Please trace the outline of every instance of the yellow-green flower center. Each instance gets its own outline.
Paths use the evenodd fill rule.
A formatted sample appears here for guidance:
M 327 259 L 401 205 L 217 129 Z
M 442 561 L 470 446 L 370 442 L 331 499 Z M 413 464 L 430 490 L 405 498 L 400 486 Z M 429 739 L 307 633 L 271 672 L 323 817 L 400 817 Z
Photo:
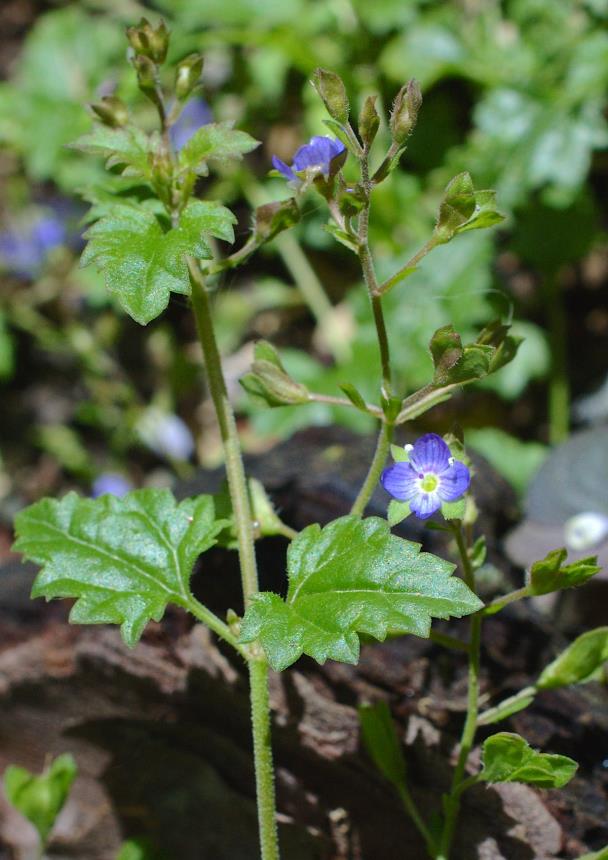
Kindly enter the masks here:
M 439 482 L 437 476 L 431 473 L 424 476 L 420 484 L 421 489 L 426 493 L 431 493 L 436 490 Z

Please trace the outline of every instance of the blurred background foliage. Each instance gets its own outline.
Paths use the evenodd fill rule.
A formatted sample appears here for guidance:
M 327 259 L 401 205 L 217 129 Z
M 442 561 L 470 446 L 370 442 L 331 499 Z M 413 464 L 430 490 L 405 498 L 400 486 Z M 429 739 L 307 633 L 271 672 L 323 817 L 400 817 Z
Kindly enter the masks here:
M 452 321 L 465 340 L 497 315 L 510 320 L 525 341 L 514 362 L 469 393 L 425 417 L 430 428 L 446 431 L 454 420 L 471 429 L 469 438 L 521 491 L 545 455 L 547 442 L 562 439 L 569 426 L 570 395 L 587 395 L 602 384 L 608 321 L 608 250 L 606 239 L 608 0 L 325 0 L 153 0 L 145 5 L 129 0 L 40 3 L 6 0 L 0 12 L 4 43 L 0 57 L 0 183 L 2 203 L 0 214 L 0 378 L 2 403 L 0 496 L 37 496 L 72 483 L 86 490 L 108 471 L 136 484 L 167 480 L 168 471 L 186 475 L 196 462 L 217 463 L 219 450 L 210 411 L 200 397 L 199 355 L 185 300 L 174 299 L 168 314 L 143 330 L 112 306 L 96 273 L 78 268 L 84 195 L 102 200 L 103 165 L 66 146 L 93 124 L 85 103 L 114 92 L 133 105 L 142 123 L 154 127 L 153 108 L 139 96 L 125 53 L 124 26 L 163 14 L 172 31 L 171 57 L 175 62 L 195 50 L 205 53 L 202 99 L 190 110 L 191 127 L 209 120 L 231 120 L 263 143 L 245 162 L 201 181 L 201 195 L 224 199 L 239 215 L 238 242 L 246 239 L 252 205 L 286 196 L 284 182 L 268 177 L 272 153 L 286 160 L 311 135 L 324 133 L 325 112 L 308 81 L 318 65 L 342 74 L 355 109 L 373 92 L 385 117 L 397 90 L 410 77 L 418 78 L 425 97 L 418 124 L 399 170 L 375 192 L 371 238 L 381 279 L 393 274 L 429 237 L 442 190 L 453 175 L 468 169 L 477 188 L 494 187 L 507 220 L 499 230 L 474 232 L 434 251 L 407 282 L 391 290 L 385 301 L 399 390 L 404 395 L 427 382 L 432 369 L 427 342 L 435 329 Z M 220 336 L 234 398 L 240 398 L 246 444 L 253 450 L 310 423 L 342 423 L 362 433 L 371 429 L 371 418 L 357 411 L 320 404 L 263 411 L 249 403 L 236 384 L 250 361 L 252 341 L 262 336 L 278 344 L 288 370 L 313 390 L 337 395 L 339 382 L 350 381 L 369 399 L 375 400 L 378 357 L 372 320 L 354 256 L 322 230 L 326 217 L 321 199 L 312 195 L 304 203 L 306 217 L 294 232 L 280 236 L 241 272 L 227 274 L 215 298 Z

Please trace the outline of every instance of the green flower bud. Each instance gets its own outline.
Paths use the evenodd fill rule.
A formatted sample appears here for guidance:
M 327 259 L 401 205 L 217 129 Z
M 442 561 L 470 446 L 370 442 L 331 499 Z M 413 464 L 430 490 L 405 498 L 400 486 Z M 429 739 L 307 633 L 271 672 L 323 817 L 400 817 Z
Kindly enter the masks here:
M 371 95 L 366 98 L 362 108 L 359 117 L 358 127 L 360 136 L 364 143 L 367 147 L 371 146 L 376 136 L 380 123 L 380 117 L 376 109 L 375 104 L 377 96 Z
M 176 70 L 175 89 L 176 97 L 181 101 L 187 99 L 194 89 L 200 82 L 203 65 L 203 57 L 197 53 L 193 53 L 179 63 Z
M 390 118 L 390 127 L 394 141 L 399 144 L 403 143 L 411 133 L 416 123 L 419 110 L 422 103 L 422 96 L 419 83 L 413 78 L 397 93 Z
M 317 92 L 323 101 L 328 112 L 333 119 L 342 124 L 348 123 L 349 113 L 349 102 L 344 84 L 340 76 L 333 72 L 319 68 L 314 73 L 312 82 Z
M 142 18 L 138 27 L 129 27 L 126 32 L 128 41 L 137 55 L 144 56 L 156 63 L 161 64 L 165 61 L 169 44 L 170 34 L 163 19 L 155 29 L 146 18 Z
M 153 61 L 148 57 L 144 55 L 138 55 L 133 59 L 133 64 L 136 71 L 138 81 L 138 85 L 141 91 L 147 95 L 151 93 L 156 93 L 157 78 L 156 73 L 156 67 Z
M 254 236 L 258 243 L 268 242 L 279 233 L 295 225 L 300 219 L 300 211 L 294 198 L 290 198 L 281 201 L 265 204 L 255 209 Z
M 90 104 L 91 108 L 104 125 L 114 128 L 124 127 L 127 123 L 129 119 L 128 109 L 125 103 L 117 97 L 111 96 L 107 96 L 102 98 L 101 102 Z
M 442 244 L 451 240 L 459 227 L 465 224 L 473 215 L 476 206 L 474 186 L 469 172 L 463 172 L 452 179 L 446 188 L 443 199 L 440 205 L 439 213 L 434 232 L 434 238 L 437 244 Z
M 260 400 L 272 407 L 299 404 L 309 402 L 309 393 L 306 387 L 292 379 L 284 368 L 277 352 L 271 344 L 265 341 L 260 341 L 255 345 L 254 357 L 251 372 L 242 377 L 240 381 L 243 388 L 255 399 Z

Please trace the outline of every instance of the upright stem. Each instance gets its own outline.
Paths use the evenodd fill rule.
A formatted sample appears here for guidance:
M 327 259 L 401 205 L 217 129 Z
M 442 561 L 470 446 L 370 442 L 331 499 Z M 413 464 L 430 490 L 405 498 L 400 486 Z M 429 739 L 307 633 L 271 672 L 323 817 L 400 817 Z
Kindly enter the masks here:
M 369 501 L 377 485 L 386 461 L 393 433 L 393 425 L 388 423 L 383 423 L 381 427 L 374 456 L 364 483 L 351 509 L 351 514 L 362 516 Z
M 548 320 L 551 361 L 549 384 L 548 418 L 549 428 L 549 440 L 551 444 L 557 444 L 566 439 L 569 432 L 569 422 L 570 400 L 566 350 L 567 332 L 567 322 L 562 293 L 556 271 L 545 274 L 543 282 L 543 291 Z
M 253 529 L 253 521 L 235 418 L 228 396 L 210 310 L 210 305 L 203 275 L 197 262 L 189 257 L 188 262 L 192 291 L 192 301 L 200 340 L 203 351 L 208 382 L 220 429 L 224 450 L 227 475 L 237 537 L 244 602 L 246 608 L 258 588 L 258 582 Z M 270 714 L 268 684 L 268 664 L 263 657 L 249 656 L 249 666 L 256 791 L 261 854 L 261 860 L 280 860 L 276 822 L 276 807 L 270 729 Z
M 467 714 L 461 737 L 459 755 L 453 777 L 450 793 L 445 802 L 445 814 L 444 825 L 436 860 L 448 860 L 455 827 L 460 806 L 461 790 L 465 781 L 466 765 L 474 742 L 478 716 L 481 629 L 482 619 L 481 612 L 472 616 L 469 655 L 468 692 Z M 475 591 L 474 576 L 461 526 L 455 532 L 463 573 L 463 578 L 471 590 Z

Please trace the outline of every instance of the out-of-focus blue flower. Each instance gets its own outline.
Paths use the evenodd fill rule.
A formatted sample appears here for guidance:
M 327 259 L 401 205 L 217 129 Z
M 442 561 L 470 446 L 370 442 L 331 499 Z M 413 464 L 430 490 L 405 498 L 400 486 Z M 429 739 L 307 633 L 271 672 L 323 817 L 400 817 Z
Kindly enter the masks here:
M 157 454 L 171 460 L 188 460 L 192 455 L 195 449 L 195 444 L 191 431 L 182 419 L 177 415 L 163 412 L 155 407 L 150 407 L 138 423 L 137 429 L 142 440 L 149 448 Z
M 276 156 L 271 157 L 273 166 L 290 182 L 298 182 L 301 180 L 296 173 L 311 170 L 322 174 L 325 178 L 329 177 L 332 160 L 345 152 L 345 145 L 339 140 L 324 136 L 313 136 L 309 142 L 298 149 L 295 153 L 291 167 L 286 164 Z
M 50 251 L 59 246 L 66 244 L 68 239 L 65 225 L 60 218 L 50 214 L 39 217 L 27 227 L 20 228 L 14 227 L 0 233 L 0 264 L 7 270 L 19 276 L 30 278 L 37 275 Z
M 211 110 L 205 101 L 199 98 L 194 98 L 189 101 L 183 109 L 177 121 L 170 129 L 170 137 L 172 145 L 175 151 L 179 152 L 196 131 L 201 127 L 213 121 L 213 116 Z
M 409 462 L 398 462 L 384 470 L 380 480 L 383 486 L 396 500 L 409 502 L 411 511 L 421 519 L 426 519 L 439 509 L 443 502 L 452 502 L 460 498 L 470 486 L 470 473 L 466 465 L 452 457 L 448 446 L 440 436 L 431 433 L 420 437 L 413 446 L 405 447 L 409 452 Z
M 116 473 L 103 473 L 94 480 L 91 490 L 92 497 L 95 498 L 106 494 L 110 494 L 121 498 L 134 488 L 130 481 L 123 475 Z

